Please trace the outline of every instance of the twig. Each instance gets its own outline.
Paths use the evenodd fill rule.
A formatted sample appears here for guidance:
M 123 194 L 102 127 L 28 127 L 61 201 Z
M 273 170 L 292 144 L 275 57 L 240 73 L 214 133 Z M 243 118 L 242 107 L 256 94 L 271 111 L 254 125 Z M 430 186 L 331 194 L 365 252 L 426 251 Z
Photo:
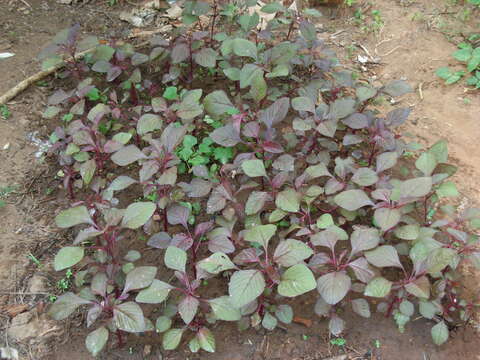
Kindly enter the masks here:
M 371 60 L 372 63 L 379 63 L 380 59 L 376 58 L 374 58 L 366 47 L 360 43 L 355 43 L 353 44 L 361 48 Z
M 398 46 L 397 46 L 386 53 L 384 54 L 378 54 L 378 56 L 383 57 L 389 56 L 390 55 L 394 52 L 400 48 L 404 48 L 404 47 L 400 45 Z
M 338 31 L 337 31 L 331 35 L 330 36 L 331 39 L 333 39 L 337 37 L 339 35 L 347 31 L 345 30 L 347 29 L 342 29 Z
M 21 2 L 30 8 L 32 8 L 32 6 L 25 0 L 20 0 Z
M 422 91 L 423 83 L 422 81 L 419 85 L 418 89 L 420 98 L 422 100 L 424 99 L 423 94 L 423 89 Z

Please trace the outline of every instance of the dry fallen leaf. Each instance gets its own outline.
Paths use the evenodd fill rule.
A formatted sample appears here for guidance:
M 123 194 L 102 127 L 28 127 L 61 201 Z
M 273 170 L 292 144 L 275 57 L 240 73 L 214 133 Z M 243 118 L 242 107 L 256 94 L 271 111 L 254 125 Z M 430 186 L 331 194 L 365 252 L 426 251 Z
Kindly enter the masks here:
M 305 326 L 309 328 L 312 326 L 312 320 L 296 316 L 293 318 L 293 322 L 304 325 Z
M 12 318 L 28 310 L 28 305 L 26 304 L 8 304 L 3 307 L 3 311 L 9 316 Z

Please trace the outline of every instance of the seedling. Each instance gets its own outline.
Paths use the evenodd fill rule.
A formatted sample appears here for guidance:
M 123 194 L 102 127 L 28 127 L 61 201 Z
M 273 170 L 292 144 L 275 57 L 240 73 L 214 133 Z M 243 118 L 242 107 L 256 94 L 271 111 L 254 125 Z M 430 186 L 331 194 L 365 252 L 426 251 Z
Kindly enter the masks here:
M 27 256 L 27 258 L 37 265 L 39 268 L 42 265 L 40 261 L 41 260 L 39 260 L 31 253 L 30 252 Z
M 6 120 L 11 116 L 11 112 L 8 108 L 6 104 L 0 106 L 0 117 L 5 120 Z
M 331 344 L 336 346 L 341 347 L 345 346 L 346 342 L 347 341 L 343 338 L 339 337 L 340 338 L 335 338 L 330 340 L 330 342 Z
M 468 38 L 469 42 L 465 42 L 458 45 L 459 49 L 452 54 L 455 59 L 466 64 L 466 71 L 461 70 L 459 71 L 454 71 L 447 67 L 442 67 L 436 70 L 436 74 L 445 81 L 447 85 L 455 83 L 467 75 L 469 76 L 466 80 L 466 84 L 475 88 L 476 89 L 480 89 L 480 47 L 474 47 L 473 44 L 478 35 L 473 35 Z

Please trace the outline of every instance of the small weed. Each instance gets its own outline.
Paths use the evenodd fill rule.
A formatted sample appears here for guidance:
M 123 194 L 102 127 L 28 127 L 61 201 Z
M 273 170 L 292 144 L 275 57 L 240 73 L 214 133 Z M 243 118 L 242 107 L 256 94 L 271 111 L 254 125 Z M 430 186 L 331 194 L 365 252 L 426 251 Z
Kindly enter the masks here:
M 306 341 L 311 337 L 305 334 L 303 334 L 302 337 L 303 340 Z
M 335 338 L 330 340 L 330 344 L 334 345 L 335 346 L 341 347 L 345 345 L 346 344 L 346 340 L 344 338 L 338 337 L 340 338 Z
M 381 347 L 381 342 L 377 339 L 375 340 L 374 341 L 374 346 L 377 350 L 378 349 Z
M 34 263 L 39 267 L 42 265 L 40 261 L 41 260 L 39 260 L 30 252 L 27 256 L 28 259 Z
M 0 209 L 6 206 L 6 200 L 10 194 L 17 190 L 17 186 L 7 186 L 5 187 L 0 187 Z
M 462 70 L 454 71 L 448 67 L 442 67 L 436 70 L 436 75 L 444 80 L 446 85 L 455 83 L 462 79 L 465 75 L 469 74 L 471 76 L 466 80 L 466 84 L 480 90 L 480 46 L 475 47 L 471 44 L 475 43 L 476 35 L 470 37 L 468 42 L 463 42 L 458 45 L 459 49 L 452 54 L 455 59 L 466 64 L 466 71 Z
M 0 117 L 5 120 L 6 120 L 11 117 L 11 112 L 8 108 L 6 104 L 0 106 Z
M 63 292 L 67 291 L 71 286 L 72 285 L 71 280 L 73 273 L 71 269 L 68 269 L 66 272 L 65 277 L 61 279 L 57 282 L 57 288 Z
M 349 7 L 351 7 L 356 4 L 356 0 L 344 0 L 344 4 Z
M 48 87 L 49 85 L 49 83 L 48 82 L 44 80 L 39 80 L 41 81 L 36 82 L 36 86 L 41 87 Z

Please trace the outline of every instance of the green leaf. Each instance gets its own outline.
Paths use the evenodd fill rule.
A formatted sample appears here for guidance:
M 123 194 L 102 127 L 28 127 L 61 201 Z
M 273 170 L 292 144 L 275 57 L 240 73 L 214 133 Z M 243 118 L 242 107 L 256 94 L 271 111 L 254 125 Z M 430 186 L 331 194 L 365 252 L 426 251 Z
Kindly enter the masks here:
M 365 296 L 382 298 L 388 295 L 391 289 L 392 285 L 392 283 L 388 280 L 382 277 L 379 277 L 372 279 L 366 286 L 364 294 Z
M 173 86 L 171 86 L 166 88 L 162 96 L 166 99 L 169 100 L 175 100 L 179 98 L 177 87 Z
M 122 227 L 132 229 L 136 229 L 144 225 L 151 218 L 154 213 L 156 209 L 156 204 L 152 202 L 137 202 L 129 205 L 126 210 L 122 220 Z
M 352 233 L 350 238 L 352 250 L 351 253 L 353 255 L 361 251 L 369 250 L 376 247 L 380 241 L 380 235 L 378 230 L 374 228 L 366 228 L 354 226 L 354 230 Z
M 263 6 L 261 9 L 262 12 L 270 14 L 273 14 L 277 12 L 284 11 L 284 7 L 279 3 L 277 2 L 273 2 Z
M 313 250 L 306 244 L 298 240 L 292 239 L 287 239 L 279 243 L 274 253 L 273 260 L 279 264 L 285 267 L 289 267 L 294 265 L 308 258 L 313 255 Z
M 240 15 L 238 21 L 244 31 L 249 31 L 257 26 L 260 20 L 259 14 L 255 12 L 251 15 L 243 14 L 245 15 Z
M 448 144 L 446 140 L 439 140 L 433 145 L 429 148 L 428 152 L 435 156 L 437 163 L 446 163 L 448 160 Z
M 180 302 L 178 305 L 178 311 L 180 315 L 180 316 L 187 326 L 193 320 L 198 310 L 199 305 L 200 303 L 198 299 L 190 295 L 186 295 Z
M 249 196 L 247 201 L 245 205 L 245 214 L 248 215 L 252 215 L 257 213 L 261 210 L 262 210 L 264 206 L 268 198 L 269 200 L 269 195 L 267 192 L 253 191 Z
M 164 335 L 162 341 L 162 345 L 165 350 L 173 350 L 177 348 L 181 341 L 184 330 L 182 329 L 169 329 Z
M 95 173 L 96 169 L 96 161 L 92 159 L 90 159 L 82 164 L 80 167 L 80 174 L 84 183 L 84 184 L 88 185 L 91 181 Z
M 110 61 L 113 56 L 114 52 L 115 54 L 115 49 L 107 45 L 100 45 L 95 48 L 95 51 L 93 55 L 93 59 L 95 62 L 101 60 L 106 61 Z
M 426 276 L 422 276 L 414 281 L 409 283 L 405 285 L 405 290 L 409 293 L 419 298 L 428 299 L 430 296 L 430 287 L 431 285 L 429 280 Z
M 275 234 L 278 226 L 272 224 L 263 225 L 255 226 L 247 230 L 244 235 L 245 240 L 251 242 L 256 242 L 262 245 L 266 249 L 267 249 L 269 241 Z
M 210 48 L 202 48 L 201 50 L 197 52 L 194 56 L 195 62 L 201 66 L 208 68 L 212 68 L 215 67 L 216 63 L 217 54 L 216 51 Z
M 326 229 L 331 226 L 334 225 L 334 221 L 332 216 L 330 215 L 332 214 L 325 213 L 318 218 L 316 222 L 317 227 L 321 229 Z
M 85 344 L 87 349 L 94 357 L 98 355 L 105 346 L 107 342 L 109 335 L 109 331 L 103 326 L 88 334 L 85 340 Z
M 315 113 L 315 105 L 312 100 L 308 97 L 297 97 L 293 99 L 292 100 L 292 106 L 295 110 L 300 111 L 304 111 L 308 112 Z
M 428 152 L 425 152 L 421 154 L 421 156 L 416 160 L 415 164 L 416 168 L 422 171 L 423 175 L 428 176 L 430 176 L 433 172 L 434 171 L 436 166 L 437 166 L 437 162 L 436 158 L 432 153 Z
M 366 193 L 362 190 L 346 190 L 335 196 L 334 200 L 337 205 L 349 211 L 354 211 L 360 208 L 365 206 L 369 206 L 374 205 Z
M 118 329 L 128 332 L 135 333 L 145 332 L 145 319 L 142 310 L 139 305 L 134 302 L 127 302 L 121 304 L 114 307 L 113 313 L 113 322 Z
M 249 160 L 243 161 L 241 165 L 242 169 L 247 176 L 252 177 L 266 176 L 266 172 L 264 164 L 262 160 L 255 159 L 253 160 Z
M 433 319 L 435 316 L 439 311 L 439 310 L 435 304 L 431 302 L 424 301 L 420 301 L 419 306 L 419 311 L 422 316 L 428 319 Z
M 234 53 L 238 56 L 242 56 L 249 57 L 256 59 L 257 57 L 257 50 L 256 45 L 252 42 L 248 40 L 239 38 L 237 38 L 232 41 L 232 49 Z
M 431 330 L 431 334 L 433 341 L 436 345 L 441 345 L 447 341 L 449 337 L 449 331 L 447 326 L 444 321 L 442 321 L 433 326 Z
M 173 246 L 169 246 L 165 252 L 164 261 L 166 266 L 171 269 L 180 271 L 185 273 L 185 268 L 187 260 L 187 255 L 185 251 L 177 247 Z
M 232 302 L 235 307 L 239 308 L 251 302 L 261 295 L 265 288 L 265 281 L 262 273 L 258 270 L 242 270 L 234 273 L 229 282 L 229 293 Z
M 140 291 L 136 296 L 135 301 L 140 303 L 157 304 L 162 303 L 168 296 L 173 287 L 167 283 L 156 279 L 153 280 L 150 286 Z
M 280 305 L 276 308 L 275 312 L 275 316 L 279 319 L 278 320 L 286 324 L 290 324 L 292 322 L 293 318 L 293 310 L 291 306 L 287 305 Z
M 399 227 L 394 230 L 395 236 L 396 236 L 401 239 L 406 240 L 415 240 L 419 237 L 420 233 L 420 229 L 419 225 L 406 225 Z
M 282 210 L 289 212 L 298 212 L 300 208 L 300 196 L 293 188 L 288 188 L 278 193 L 275 202 L 276 206 Z
M 351 287 L 351 279 L 346 273 L 342 271 L 336 272 L 331 272 L 320 277 L 317 281 L 317 289 L 320 294 L 327 304 L 334 305 L 341 301 L 347 294 Z
M 315 25 L 305 20 L 300 22 L 299 30 L 300 30 L 302 36 L 303 36 L 305 40 L 310 41 L 315 41 L 317 38 Z
M 357 299 L 352 300 L 352 308 L 354 312 L 361 316 L 365 318 L 370 318 L 371 315 L 370 308 L 369 304 L 366 299 L 359 298 Z
M 223 164 L 227 164 L 233 157 L 234 153 L 232 148 L 222 147 L 216 147 L 213 152 L 214 159 L 221 162 Z
M 433 274 L 438 273 L 443 270 L 447 266 L 448 266 L 457 254 L 455 250 L 450 248 L 438 248 L 429 253 L 427 260 L 427 269 L 428 273 Z
M 197 265 L 200 269 L 204 270 L 211 274 L 218 274 L 223 271 L 234 269 L 236 269 L 236 267 L 232 262 L 227 255 L 221 252 L 216 252 L 209 257 L 198 262 Z
M 397 267 L 402 268 L 402 265 L 399 259 L 398 254 L 396 248 L 390 245 L 382 245 L 373 250 L 364 253 L 366 258 L 369 263 L 377 267 Z
M 61 228 L 67 228 L 81 224 L 93 224 L 93 222 L 88 211 L 87 207 L 82 205 L 82 206 L 73 207 L 66 210 L 61 211 L 55 218 L 56 225 Z
M 414 307 L 413 303 L 407 300 L 404 300 L 400 303 L 399 308 L 400 312 L 405 315 L 409 317 L 413 316 L 415 310 Z
M 468 48 L 463 48 L 465 49 L 460 49 L 456 51 L 452 54 L 453 57 L 459 61 L 463 62 L 467 62 L 472 56 L 472 49 Z
M 378 176 L 376 172 L 369 168 L 359 168 L 354 174 L 351 180 L 358 185 L 363 187 L 368 186 L 370 186 L 374 184 L 379 180 Z
M 240 79 L 240 69 L 232 67 L 233 68 L 228 68 L 223 70 L 224 73 L 227 78 L 233 81 L 239 81 Z
M 124 293 L 127 293 L 128 291 L 141 289 L 146 287 L 150 285 L 154 279 L 157 272 L 157 267 L 153 266 L 141 266 L 135 268 L 129 272 L 126 278 L 124 288 Z
M 214 117 L 218 117 L 226 113 L 234 107 L 230 100 L 226 94 L 223 90 L 216 90 L 209 94 L 204 98 L 204 105 L 205 109 L 210 115 Z
M 450 197 L 455 197 L 459 196 L 459 193 L 455 184 L 456 183 L 450 182 L 452 181 L 448 181 L 443 183 L 436 189 L 436 194 L 437 194 L 439 198 Z
M 216 345 L 214 336 L 209 329 L 208 329 L 204 327 L 198 331 L 196 336 L 199 342 L 201 348 L 206 351 L 211 353 L 215 352 Z
M 196 353 L 201 349 L 200 344 L 197 338 L 198 337 L 195 337 L 191 339 L 188 344 L 189 349 L 192 353 Z
M 159 316 L 156 321 L 156 323 L 155 328 L 158 333 L 162 333 L 166 331 L 171 328 L 172 323 L 172 319 L 166 316 Z
M 75 247 L 67 246 L 69 247 L 64 247 L 59 251 L 55 257 L 54 262 L 54 267 L 55 271 L 60 271 L 68 268 L 76 264 L 82 260 L 84 256 L 84 249 L 81 247 Z
M 392 228 L 398 224 L 401 218 L 401 213 L 398 209 L 382 208 L 377 208 L 374 213 L 374 222 L 382 231 L 386 231 Z
M 139 148 L 132 144 L 123 147 L 112 155 L 111 160 L 116 164 L 120 166 L 126 166 L 131 164 L 141 159 L 147 158 L 145 155 Z
M 306 265 L 302 264 L 298 264 L 289 268 L 282 274 L 280 282 L 278 286 L 278 293 L 283 296 L 288 297 L 293 297 L 301 295 L 312 290 L 316 288 L 316 282 L 312 272 Z
M 57 299 L 53 304 L 48 311 L 48 315 L 55 320 L 62 320 L 66 318 L 74 312 L 78 307 L 82 305 L 91 304 L 91 301 L 85 299 L 78 296 L 71 292 L 67 292 L 57 298 Z
M 213 313 L 217 319 L 225 321 L 236 321 L 240 320 L 241 316 L 240 310 L 238 308 L 234 307 L 230 297 L 228 296 L 223 296 L 218 298 L 212 299 L 208 301 L 212 309 Z
M 260 103 L 260 101 L 264 99 L 267 94 L 267 84 L 262 73 L 262 76 L 256 76 L 252 79 L 251 86 L 249 93 L 252 97 L 256 103 Z
M 137 133 L 140 135 L 144 135 L 150 132 L 161 129 L 162 125 L 162 121 L 160 117 L 158 115 L 152 114 L 143 114 L 139 119 L 137 123 Z
M 268 312 L 266 312 L 263 318 L 262 322 L 262 326 L 266 329 L 272 331 L 275 329 L 278 323 L 277 319 L 272 315 Z

